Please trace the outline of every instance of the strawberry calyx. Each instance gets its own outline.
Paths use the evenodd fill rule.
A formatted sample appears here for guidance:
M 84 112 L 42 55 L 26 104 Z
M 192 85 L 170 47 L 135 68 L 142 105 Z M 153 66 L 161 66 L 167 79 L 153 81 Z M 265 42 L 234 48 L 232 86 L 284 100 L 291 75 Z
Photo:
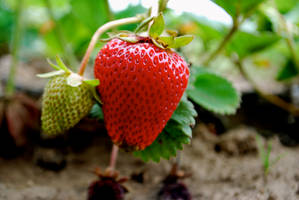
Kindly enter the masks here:
M 128 189 L 122 184 L 128 180 L 128 177 L 118 178 L 119 174 L 117 171 L 113 171 L 113 172 L 108 169 L 104 172 L 101 171 L 100 168 L 96 168 L 94 172 L 98 177 L 98 180 L 92 182 L 88 188 L 88 200 L 101 199 L 108 199 L 123 200 L 125 195 L 128 191 Z
M 89 85 L 92 93 L 95 99 L 100 103 L 102 103 L 97 93 L 95 88 L 100 84 L 100 81 L 97 79 L 87 79 L 77 73 L 72 72 L 63 62 L 61 58 L 58 56 L 56 56 L 56 62 L 57 64 L 52 63 L 49 59 L 47 60 L 50 65 L 56 70 L 51 72 L 41 74 L 37 74 L 38 77 L 43 78 L 50 78 L 61 75 L 67 75 L 67 79 L 66 80 L 68 85 L 72 87 L 77 87 L 81 85 L 83 83 L 85 83 Z
M 115 38 L 128 42 L 133 43 L 141 42 L 145 40 L 149 40 L 158 47 L 162 49 L 172 49 L 179 48 L 188 44 L 193 40 L 194 36 L 190 35 L 177 36 L 178 32 L 171 30 L 164 30 L 165 26 L 165 20 L 161 12 L 158 16 L 154 17 L 149 17 L 142 21 L 136 29 L 134 33 L 129 31 L 121 31 L 108 34 L 109 38 L 101 39 L 102 42 L 107 42 Z M 148 31 L 144 30 L 149 26 Z

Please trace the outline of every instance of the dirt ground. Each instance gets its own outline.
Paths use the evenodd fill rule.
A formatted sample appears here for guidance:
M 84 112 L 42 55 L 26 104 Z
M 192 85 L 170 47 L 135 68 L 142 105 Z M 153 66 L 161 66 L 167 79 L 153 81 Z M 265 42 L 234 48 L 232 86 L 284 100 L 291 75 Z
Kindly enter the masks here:
M 183 180 L 190 190 L 194 200 L 292 200 L 299 199 L 299 147 L 293 148 L 283 147 L 275 137 L 268 141 L 272 143 L 271 159 L 283 154 L 284 156 L 271 168 L 267 177 L 264 176 L 255 140 L 256 136 L 255 130 L 245 126 L 238 127 L 219 137 L 212 135 L 202 124 L 194 128 L 194 137 L 191 145 L 186 145 L 181 154 L 181 168 L 192 176 Z M 49 171 L 41 168 L 35 164 L 34 154 L 24 156 L 9 160 L 0 159 L 0 200 L 79 200 L 86 199 L 88 185 L 97 178 L 91 171 L 97 166 L 104 170 L 108 163 L 111 144 L 105 136 L 101 136 L 89 147 L 81 153 L 70 153 L 66 154 L 67 167 L 59 172 Z M 158 164 L 153 162 L 145 163 L 127 152 L 120 152 L 117 166 L 122 176 L 130 177 L 134 173 L 144 172 L 144 182 L 140 183 L 130 180 L 124 184 L 129 190 L 125 200 L 148 200 L 157 199 L 156 195 L 161 186 L 161 182 L 170 170 L 173 160 L 168 161 L 164 160 Z

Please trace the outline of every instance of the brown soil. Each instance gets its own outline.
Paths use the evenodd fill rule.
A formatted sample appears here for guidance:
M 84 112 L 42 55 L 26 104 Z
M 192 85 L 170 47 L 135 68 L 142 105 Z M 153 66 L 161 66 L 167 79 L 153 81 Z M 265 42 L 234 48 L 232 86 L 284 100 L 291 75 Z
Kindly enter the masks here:
M 299 148 L 287 148 L 282 146 L 276 138 L 269 140 L 272 144 L 271 158 L 284 154 L 283 158 L 271 167 L 268 177 L 264 175 L 255 140 L 256 131 L 245 126 L 236 128 L 220 137 L 215 136 L 207 131 L 204 126 L 198 125 L 194 130 L 194 137 L 191 145 L 186 145 L 184 150 L 181 154 L 181 167 L 186 173 L 190 172 L 192 176 L 184 180 L 195 200 L 248 200 L 292 200 L 299 199 Z M 4 160 L 0 158 L 0 200 L 79 200 L 86 199 L 88 185 L 97 178 L 91 171 L 96 167 L 105 168 L 108 164 L 110 148 L 111 144 L 107 138 L 103 136 L 94 141 L 83 153 L 67 153 L 67 167 L 59 172 L 48 171 L 36 166 L 34 156 L 29 155 L 10 160 Z M 164 160 L 159 163 L 144 163 L 129 153 L 120 152 L 117 166 L 122 176 L 130 176 L 134 173 L 144 172 L 144 182 L 140 183 L 130 180 L 124 184 L 130 190 L 126 196 L 126 200 L 147 200 L 156 199 L 156 194 L 161 186 L 161 182 L 168 173 L 173 162 Z

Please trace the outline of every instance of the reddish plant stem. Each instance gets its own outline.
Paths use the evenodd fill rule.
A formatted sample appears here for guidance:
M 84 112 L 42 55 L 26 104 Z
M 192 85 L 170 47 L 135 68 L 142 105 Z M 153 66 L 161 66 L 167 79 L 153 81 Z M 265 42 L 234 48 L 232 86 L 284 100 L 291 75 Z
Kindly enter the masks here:
M 127 24 L 134 23 L 141 21 L 143 18 L 143 16 L 135 16 L 137 17 L 132 17 L 111 21 L 105 24 L 98 29 L 97 30 L 94 34 L 90 42 L 87 50 L 83 58 L 79 69 L 78 74 L 82 76 L 83 75 L 91 54 L 97 42 L 99 37 L 105 32 L 110 29 L 118 26 Z
M 116 170 L 115 169 L 117 159 L 119 148 L 117 145 L 113 144 L 112 151 L 111 150 L 110 160 L 109 169 L 112 171 Z

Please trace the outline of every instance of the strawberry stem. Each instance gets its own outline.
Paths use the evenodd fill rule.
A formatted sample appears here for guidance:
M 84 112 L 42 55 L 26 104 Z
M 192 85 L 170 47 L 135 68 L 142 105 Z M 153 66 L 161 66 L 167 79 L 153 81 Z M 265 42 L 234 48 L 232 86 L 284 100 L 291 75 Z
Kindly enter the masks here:
M 112 151 L 111 150 L 110 160 L 109 169 L 112 171 L 116 170 L 115 169 L 117 159 L 119 148 L 117 145 L 113 144 Z
M 13 94 L 15 90 L 15 76 L 18 63 L 19 59 L 19 51 L 22 32 L 22 23 L 21 21 L 22 17 L 22 13 L 24 5 L 24 0 L 20 0 L 17 5 L 16 11 L 15 26 L 14 32 L 13 35 L 13 39 L 11 49 L 12 58 L 9 75 L 8 80 L 6 86 L 6 95 L 9 96 Z
M 139 22 L 139 21 L 143 20 L 144 16 L 140 15 L 139 15 L 135 17 L 133 17 L 125 18 L 117 20 L 111 21 L 105 24 L 99 28 L 97 30 L 94 34 L 90 42 L 85 54 L 83 58 L 79 69 L 78 74 L 82 76 L 83 75 L 91 54 L 93 49 L 94 49 L 95 45 L 97 42 L 99 37 L 105 32 L 110 29 L 118 26 L 123 25 Z

